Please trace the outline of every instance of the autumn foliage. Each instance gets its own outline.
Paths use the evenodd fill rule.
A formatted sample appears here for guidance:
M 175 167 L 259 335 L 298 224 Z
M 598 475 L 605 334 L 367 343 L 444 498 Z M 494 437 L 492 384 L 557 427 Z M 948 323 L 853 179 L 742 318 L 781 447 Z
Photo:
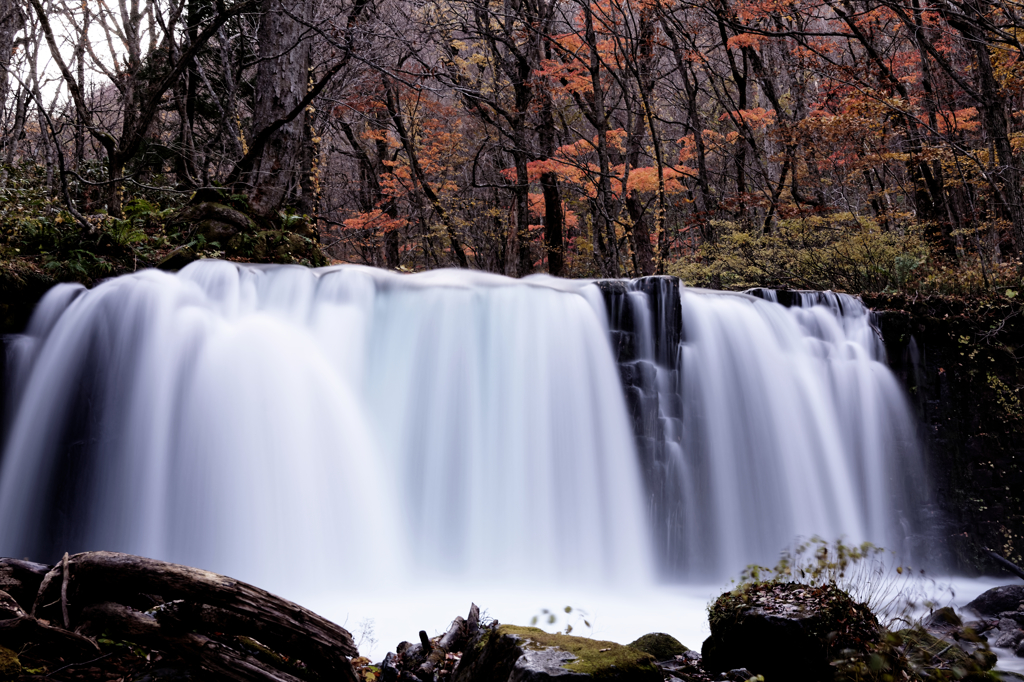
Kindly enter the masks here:
M 951 291 L 1018 286 L 1024 242 L 1024 112 L 1023 19 L 1016 0 L 435 0 L 411 4 L 395 0 L 330 0 L 308 24 L 304 40 L 314 41 L 310 86 L 327 73 L 333 78 L 306 110 L 310 151 L 301 210 L 316 222 L 324 246 L 335 259 L 407 270 L 449 266 L 477 268 L 519 276 L 541 271 L 567 276 L 631 276 L 672 272 L 700 285 L 737 287 L 750 285 Z M 235 180 L 231 165 L 252 137 L 245 81 L 253 72 L 243 38 L 257 36 L 260 12 L 242 13 L 230 20 L 195 59 L 206 71 L 189 70 L 181 77 L 207 80 L 168 90 L 168 105 L 146 134 L 169 150 L 221 145 L 202 164 L 167 153 L 156 169 L 170 191 Z M 30 150 L 32 115 L 15 131 L 15 114 L 32 89 L 7 88 L 4 149 L 15 149 L 7 163 L 38 163 Z M 187 146 L 174 98 L 191 88 L 197 98 Z M 69 121 L 60 144 L 72 151 L 76 110 L 57 95 L 52 116 Z M 239 141 L 224 141 L 224 121 L 237 123 Z M 87 187 L 75 184 L 72 200 L 89 204 Z M 123 117 L 134 104 L 122 98 L 110 116 Z M 158 14 L 180 3 L 149 0 Z M 232 68 L 239 83 L 226 90 Z

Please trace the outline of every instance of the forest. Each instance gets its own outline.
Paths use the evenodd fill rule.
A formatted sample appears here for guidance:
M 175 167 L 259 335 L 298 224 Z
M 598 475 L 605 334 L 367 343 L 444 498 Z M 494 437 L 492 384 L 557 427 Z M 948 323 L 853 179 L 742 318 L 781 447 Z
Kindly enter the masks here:
M 405 271 L 442 267 L 474 268 L 514 276 L 613 277 L 675 274 L 691 285 L 732 289 L 753 286 L 958 294 L 998 292 L 1016 296 L 1024 247 L 1024 7 L 1015 0 L 255 0 L 0 0 L 0 230 L 1 267 L 83 281 L 194 257 L 361 263 Z

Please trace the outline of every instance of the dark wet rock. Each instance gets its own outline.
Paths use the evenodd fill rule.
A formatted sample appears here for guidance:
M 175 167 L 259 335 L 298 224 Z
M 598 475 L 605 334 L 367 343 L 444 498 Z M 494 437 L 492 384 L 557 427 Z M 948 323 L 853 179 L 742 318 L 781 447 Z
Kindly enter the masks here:
M 866 606 L 856 603 L 844 592 L 833 586 L 812 587 L 794 583 L 755 583 L 721 595 L 708 612 L 711 634 L 702 646 L 703 666 L 709 672 L 716 673 L 745 668 L 768 679 L 787 680 L 791 682 L 816 682 L 834 677 L 833 662 L 849 651 L 864 652 L 867 646 L 879 641 L 880 629 L 874 616 Z
M 1017 611 L 1024 599 L 1024 585 L 1008 585 L 989 589 L 964 607 L 984 616 L 994 616 L 1007 611 Z
M 657 682 L 663 679 L 652 655 L 615 643 L 546 632 L 537 628 L 496 625 L 480 632 L 476 640 L 469 645 L 453 675 L 452 682 L 477 682 L 484 680 L 491 682 L 540 682 L 556 678 L 560 680 L 581 679 L 619 680 L 633 682 Z
M 658 661 L 665 661 L 673 659 L 677 656 L 686 653 L 689 649 L 672 636 L 664 633 L 649 633 L 632 642 L 628 646 L 650 654 Z
M 1001 620 L 1007 619 L 1012 620 L 1020 627 L 1024 627 L 1024 611 L 1005 611 L 998 614 L 998 618 Z
M 610 341 L 613 354 L 617 361 L 621 363 L 630 363 L 634 362 L 637 356 L 637 342 L 635 333 L 623 331 L 610 331 Z

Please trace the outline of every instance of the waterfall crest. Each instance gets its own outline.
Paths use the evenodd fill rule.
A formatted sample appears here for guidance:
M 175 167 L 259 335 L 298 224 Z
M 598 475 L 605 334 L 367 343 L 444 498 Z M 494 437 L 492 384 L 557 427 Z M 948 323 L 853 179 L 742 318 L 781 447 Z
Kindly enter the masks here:
M 864 308 L 855 299 L 833 295 L 787 307 L 752 296 L 688 290 L 669 278 L 594 283 L 535 276 L 522 280 L 450 270 L 403 276 L 355 266 L 318 269 L 200 261 L 173 275 L 149 270 L 106 282 L 89 291 L 68 284 L 56 288 L 42 301 L 26 333 L 8 345 L 7 431 L 0 472 L 0 554 L 52 561 L 65 551 L 101 549 L 131 552 L 227 573 L 272 589 L 321 576 L 323 565 L 337 566 L 342 578 L 378 582 L 465 576 L 622 584 L 732 572 L 752 561 L 771 562 L 795 534 L 845 537 L 902 549 L 920 499 L 909 477 L 919 465 L 913 422 Z

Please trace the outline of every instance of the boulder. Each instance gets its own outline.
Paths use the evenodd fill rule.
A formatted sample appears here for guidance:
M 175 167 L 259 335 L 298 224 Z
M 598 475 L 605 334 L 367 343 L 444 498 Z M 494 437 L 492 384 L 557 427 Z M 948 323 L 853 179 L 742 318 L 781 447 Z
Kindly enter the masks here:
M 922 621 L 923 626 L 928 630 L 937 629 L 943 630 L 959 628 L 964 625 L 961 619 L 952 608 L 947 606 L 934 611 Z
M 649 633 L 632 642 L 628 646 L 649 654 L 659 661 L 665 661 L 670 660 L 690 650 L 672 636 L 664 633 Z
M 989 589 L 964 607 L 970 609 L 980 615 L 995 617 L 1005 611 L 1017 611 L 1024 600 L 1024 585 L 1008 585 Z
M 610 642 L 546 632 L 537 628 L 496 624 L 481 631 L 475 642 L 467 647 L 452 677 L 452 682 L 542 682 L 556 678 L 560 680 L 586 679 L 615 680 L 634 682 L 659 682 L 663 679 L 652 655 L 633 648 Z
M 703 666 L 710 673 L 722 673 L 745 668 L 770 680 L 787 680 L 791 682 L 816 682 L 832 679 L 834 675 L 833 661 L 852 655 L 863 654 L 880 639 L 880 628 L 875 617 L 865 605 L 857 603 L 844 592 L 833 585 L 815 587 L 796 583 L 753 583 L 721 595 L 709 610 L 710 636 L 702 646 Z
M 0 679 L 9 679 L 19 675 L 22 671 L 22 667 L 17 654 L 13 651 L 0 645 Z
M 206 201 L 186 206 L 171 217 L 167 224 L 168 231 L 178 229 L 190 237 L 201 236 L 208 242 L 218 242 L 222 247 L 233 237 L 243 232 L 255 233 L 258 228 L 251 218 L 241 211 L 225 204 L 214 201 Z

